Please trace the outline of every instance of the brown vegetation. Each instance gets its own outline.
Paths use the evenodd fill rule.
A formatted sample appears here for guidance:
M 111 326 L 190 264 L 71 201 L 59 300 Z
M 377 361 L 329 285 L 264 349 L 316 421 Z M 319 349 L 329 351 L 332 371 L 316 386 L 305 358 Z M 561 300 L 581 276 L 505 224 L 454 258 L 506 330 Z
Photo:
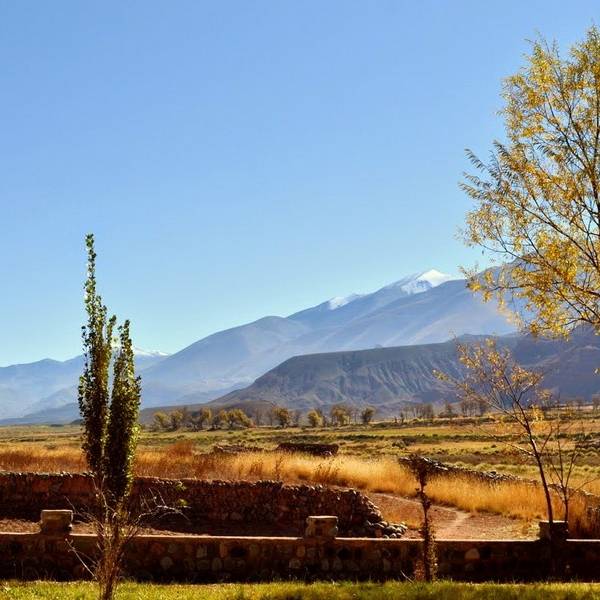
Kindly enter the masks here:
M 412 474 L 394 458 L 385 456 L 370 460 L 365 458 L 344 455 L 328 458 L 273 452 L 251 452 L 232 455 L 196 453 L 194 442 L 187 440 L 164 447 L 153 449 L 138 450 L 135 469 L 137 475 L 177 478 L 244 479 L 248 480 L 273 479 L 289 482 L 302 482 L 355 488 L 368 492 L 382 492 L 408 497 L 414 497 L 416 484 Z M 428 485 L 428 494 L 435 504 L 454 506 L 470 512 L 491 512 L 530 521 L 542 518 L 545 513 L 545 500 L 542 488 L 523 481 L 506 481 L 488 482 L 465 475 L 454 474 L 433 478 Z M 42 448 L 38 445 L 20 444 L 18 448 L 0 447 L 0 468 L 9 471 L 59 472 L 63 471 L 80 472 L 85 470 L 84 458 L 79 448 Z M 595 533 L 595 521 L 589 513 L 587 503 L 581 495 L 572 500 L 569 517 L 571 534 L 589 536 Z M 552 498 L 558 515 L 561 510 L 561 499 L 556 495 Z

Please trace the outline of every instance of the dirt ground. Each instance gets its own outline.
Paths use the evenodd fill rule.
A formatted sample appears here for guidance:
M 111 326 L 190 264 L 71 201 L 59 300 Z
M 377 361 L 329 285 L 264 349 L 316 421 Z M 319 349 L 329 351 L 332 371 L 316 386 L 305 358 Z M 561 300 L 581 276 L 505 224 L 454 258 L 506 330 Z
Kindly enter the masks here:
M 40 529 L 39 522 L 17 519 L 5 519 L 0 519 L 0 532 L 32 533 L 39 533 Z M 153 534 L 164 535 L 190 535 L 185 533 L 154 529 L 155 528 L 144 527 L 139 530 L 139 535 L 149 535 Z M 72 530 L 73 533 L 94 533 L 93 527 L 90 523 L 80 522 L 74 522 Z
M 537 525 L 516 519 L 488 513 L 470 513 L 451 507 L 433 506 L 431 512 L 436 538 L 441 539 L 524 539 L 536 538 Z M 419 538 L 418 529 L 422 513 L 420 505 L 416 500 L 383 493 L 369 493 L 368 496 L 381 511 L 386 519 L 393 522 L 405 522 L 409 528 L 404 538 Z

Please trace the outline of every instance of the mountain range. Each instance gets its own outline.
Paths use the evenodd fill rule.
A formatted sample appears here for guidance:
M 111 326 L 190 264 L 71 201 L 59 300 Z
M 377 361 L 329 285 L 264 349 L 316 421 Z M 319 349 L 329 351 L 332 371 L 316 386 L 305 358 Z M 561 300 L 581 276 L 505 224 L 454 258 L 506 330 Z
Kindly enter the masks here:
M 78 379 L 83 370 L 83 355 L 66 361 L 47 359 L 25 364 L 17 364 L 5 367 L 0 367 L 0 418 L 17 417 L 24 414 L 58 408 L 68 404 L 73 404 L 77 397 L 77 387 Z M 134 348 L 136 368 L 141 371 L 166 357 L 165 353 L 144 351 Z
M 494 302 L 485 303 L 466 287 L 466 281 L 432 270 L 411 275 L 371 293 L 337 297 L 286 317 L 267 316 L 250 323 L 212 334 L 171 355 L 139 352 L 136 360 L 143 384 L 143 407 L 204 403 L 251 384 L 254 380 L 290 358 L 309 354 L 359 350 L 441 342 L 463 334 L 503 335 L 514 331 L 514 325 Z M 36 421 L 45 420 L 67 420 L 69 415 L 76 417 L 76 382 L 82 367 L 82 356 L 64 362 L 48 360 L 0 368 L 0 418 Z

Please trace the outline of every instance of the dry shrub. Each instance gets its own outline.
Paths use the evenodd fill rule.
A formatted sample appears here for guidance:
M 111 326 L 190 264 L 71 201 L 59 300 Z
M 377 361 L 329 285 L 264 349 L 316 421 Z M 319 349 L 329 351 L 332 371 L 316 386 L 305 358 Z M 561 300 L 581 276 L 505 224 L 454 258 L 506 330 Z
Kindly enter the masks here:
M 57 472 L 64 471 L 79 472 L 85 470 L 85 460 L 80 448 L 43 448 L 38 445 L 20 444 L 18 447 L 2 447 L 0 451 L 0 470 L 18 472 L 24 471 L 41 472 Z
M 192 440 L 181 440 L 170 445 L 166 447 L 165 451 L 164 451 L 167 456 L 176 460 L 183 459 L 191 457 L 194 453 L 194 449 L 195 445 Z

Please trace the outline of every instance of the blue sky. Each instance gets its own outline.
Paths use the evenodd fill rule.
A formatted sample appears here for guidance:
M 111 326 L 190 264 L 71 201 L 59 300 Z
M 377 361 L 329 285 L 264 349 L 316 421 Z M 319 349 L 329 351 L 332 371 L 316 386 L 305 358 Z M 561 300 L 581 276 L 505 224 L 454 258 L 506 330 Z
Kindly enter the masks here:
M 47 2 L 0 0 L 0 256 L 0 365 L 51 357 L 63 359 L 80 353 L 85 232 L 96 233 L 101 290 L 111 311 L 132 319 L 135 345 L 173 352 L 209 333 L 269 314 L 285 315 L 336 295 L 369 291 L 409 273 L 433 268 L 452 273 L 478 259 L 478 252 L 464 248 L 455 234 L 470 204 L 456 186 L 466 166 L 465 146 L 485 156 L 493 138 L 503 135 L 499 117 L 501 79 L 519 68 L 528 42 L 538 32 L 566 47 L 582 37 L 597 13 L 598 2 L 513 1 L 217 1 Z

